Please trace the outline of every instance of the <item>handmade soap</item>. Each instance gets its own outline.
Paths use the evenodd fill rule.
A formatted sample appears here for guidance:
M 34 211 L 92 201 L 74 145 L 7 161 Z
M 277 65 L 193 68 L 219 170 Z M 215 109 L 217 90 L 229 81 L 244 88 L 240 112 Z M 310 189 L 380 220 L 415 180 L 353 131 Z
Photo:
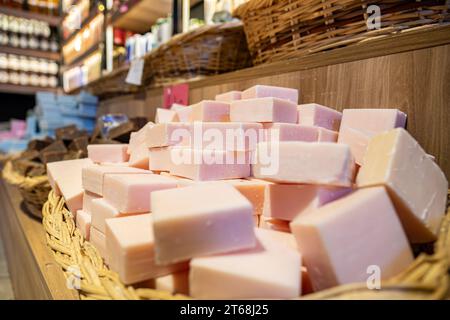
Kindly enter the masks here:
M 333 131 L 337 131 L 339 130 L 342 117 L 342 113 L 330 108 L 319 104 L 313 103 L 307 104 L 302 104 L 298 106 L 298 123 L 302 125 L 315 126 L 322 127 Z
M 155 118 L 155 122 L 156 124 L 165 123 L 174 122 L 176 117 L 176 113 L 174 110 L 159 108 L 157 108 Z
M 253 175 L 257 178 L 283 183 L 295 183 L 318 184 L 333 186 L 351 186 L 354 169 L 354 163 L 349 146 L 342 144 L 323 142 L 297 142 L 290 141 L 286 142 L 263 142 L 258 144 L 255 162 L 252 167 Z
M 278 184 L 271 184 L 266 186 L 265 190 L 264 205 L 264 216 L 270 218 L 291 221 L 297 216 L 301 214 L 307 214 L 312 212 L 316 209 L 330 202 L 338 199 L 349 194 L 352 189 L 347 187 L 331 187 L 315 185 Z
M 146 142 L 148 148 L 161 147 L 171 146 L 179 144 L 185 139 L 190 139 L 190 124 L 182 123 L 168 123 L 164 124 L 158 124 L 146 130 Z
M 109 263 L 111 268 L 119 274 L 121 280 L 126 284 L 130 284 L 146 280 L 165 275 L 182 270 L 187 269 L 187 263 L 164 266 L 155 265 L 154 256 L 155 247 L 152 222 L 152 215 L 148 214 L 143 215 L 131 216 L 118 219 L 107 219 L 106 224 L 107 255 L 109 258 Z
M 170 157 L 171 161 L 170 168 L 170 173 L 174 175 L 200 181 L 231 179 L 250 177 L 250 168 L 251 154 L 244 152 L 238 152 L 214 150 L 204 150 L 185 148 L 174 148 L 170 150 Z
M 230 91 L 228 92 L 216 95 L 215 98 L 216 101 L 229 102 L 237 100 L 241 100 L 242 92 L 240 91 Z
M 292 231 L 296 238 L 299 249 L 303 256 L 314 290 L 320 290 L 339 285 L 356 282 L 366 282 L 374 267 L 382 279 L 386 279 L 396 275 L 405 269 L 413 260 L 413 256 L 405 234 L 388 194 L 382 186 L 358 190 L 348 196 L 330 203 L 307 215 L 299 215 L 291 224 Z
M 265 135 L 265 141 L 292 141 L 315 142 L 337 142 L 337 132 L 326 129 L 318 126 L 302 125 L 287 123 L 264 123 Z
M 142 128 L 138 131 L 131 134 L 130 139 L 128 150 L 130 156 L 129 161 L 129 166 L 143 169 L 148 169 L 148 160 L 149 162 L 148 148 L 146 144 L 147 132 L 148 129 L 154 126 L 154 123 L 149 122 Z
M 293 123 L 297 123 L 297 105 L 294 103 L 289 101 L 276 98 L 272 98 L 259 98 L 244 100 L 233 101 L 230 105 L 230 122 L 272 122 Z
M 221 183 L 217 184 L 208 184 L 175 189 L 152 192 L 151 197 L 151 210 L 154 222 L 155 248 L 155 257 L 158 264 L 164 264 L 185 261 L 194 257 L 227 252 L 235 250 L 250 248 L 255 245 L 255 239 L 253 227 L 254 223 L 252 218 L 253 212 L 251 203 L 232 186 Z
M 297 104 L 299 99 L 299 91 L 296 89 L 281 87 L 262 85 L 256 85 L 242 92 L 241 99 L 249 99 L 269 97 L 280 98 L 278 99 L 288 100 L 293 103 Z
M 98 251 L 100 255 L 105 261 L 107 264 L 109 260 L 108 258 L 106 243 L 107 245 L 105 234 L 96 229 L 95 227 L 91 226 L 90 231 L 90 238 L 89 240 L 92 244 Z
M 176 114 L 175 121 L 178 122 L 189 122 L 190 120 L 191 115 L 192 111 L 192 107 L 188 106 L 187 106 L 176 110 Z
M 54 162 L 47 164 L 47 173 L 50 185 L 57 195 L 61 195 L 60 190 L 58 186 L 58 181 L 63 179 L 68 180 L 72 180 L 72 186 L 78 186 L 81 190 L 81 174 L 82 168 L 94 164 L 90 159 L 77 159 L 75 160 L 70 160 Z
M 338 143 L 348 144 L 350 147 L 356 163 L 362 166 L 367 145 L 371 138 L 378 134 L 395 128 L 402 127 L 404 128 L 406 123 L 406 114 L 396 109 L 344 109 L 343 115 L 338 137 Z
M 150 171 L 134 168 L 123 166 L 108 166 L 96 165 L 92 165 L 83 168 L 82 173 L 82 178 L 83 188 L 88 191 L 96 194 L 102 197 L 104 192 L 105 178 L 108 174 L 151 174 Z
M 101 196 L 97 194 L 84 190 L 83 199 L 82 210 L 86 213 L 91 214 L 92 210 L 92 202 L 93 200 L 101 198 Z
M 190 296 L 197 299 L 291 299 L 300 296 L 301 286 L 301 256 L 299 252 L 280 238 L 279 233 L 275 231 L 256 229 L 256 246 L 250 249 L 211 256 L 193 258 L 190 263 Z
M 107 162 L 127 162 L 129 157 L 127 153 L 128 145 L 126 144 L 98 144 L 96 145 L 88 145 L 87 150 L 88 148 L 88 156 L 92 161 L 96 163 Z
M 268 186 L 272 184 L 272 183 L 266 181 L 255 179 L 248 180 L 240 179 L 233 179 L 229 180 L 222 180 L 223 182 L 231 185 L 237 189 L 253 206 L 253 214 L 257 216 L 262 214 L 264 205 L 265 193 Z
M 210 100 L 204 100 L 197 104 L 191 106 L 192 110 L 189 119 L 190 122 L 196 121 L 211 122 L 228 122 L 229 120 L 230 108 L 230 104 L 225 102 L 216 101 Z
M 91 225 L 104 234 L 106 232 L 105 227 L 105 221 L 108 219 L 117 218 L 121 218 L 130 215 L 126 213 L 122 213 L 113 206 L 105 199 L 101 198 L 102 199 L 97 199 L 92 201 L 92 220 Z
M 91 215 L 83 210 L 79 210 L 77 211 L 76 220 L 76 225 L 77 227 L 80 231 L 85 240 L 89 240 L 91 224 Z
M 170 178 L 154 174 L 108 174 L 104 180 L 104 198 L 121 213 L 144 213 L 150 211 L 150 194 L 155 191 L 164 189 L 177 188 L 177 184 L 175 180 Z
M 259 227 L 264 229 L 282 232 L 287 233 L 291 233 L 290 224 L 289 226 L 289 221 L 273 219 L 274 218 L 268 218 L 264 216 L 261 216 L 260 219 L 259 223 Z
M 149 169 L 156 172 L 169 172 L 171 167 L 171 149 L 174 147 L 160 147 L 156 148 L 150 148 L 148 152 L 149 156 Z
M 186 271 L 181 271 L 170 274 L 165 276 L 159 277 L 155 279 L 155 289 L 164 291 L 168 292 L 172 294 L 182 294 L 188 296 L 189 294 L 189 270 L 184 270 Z
M 364 160 L 364 165 L 360 168 L 357 178 L 357 187 L 367 187 L 379 185 L 384 185 L 388 190 L 407 235 L 410 241 L 414 243 L 423 243 L 435 240 L 438 233 L 441 221 L 445 214 L 447 201 L 448 183 L 444 174 L 438 166 L 425 152 L 413 137 L 405 129 L 399 128 L 378 135 L 370 140 Z

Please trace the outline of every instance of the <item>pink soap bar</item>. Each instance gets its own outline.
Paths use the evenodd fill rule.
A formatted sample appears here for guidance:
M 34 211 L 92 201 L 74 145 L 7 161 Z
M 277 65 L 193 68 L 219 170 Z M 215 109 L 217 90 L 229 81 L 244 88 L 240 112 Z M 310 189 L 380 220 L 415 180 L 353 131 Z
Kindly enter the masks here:
M 265 141 L 293 141 L 316 142 L 337 142 L 337 132 L 333 131 L 323 128 L 315 126 L 293 124 L 289 123 L 264 123 L 265 135 Z
M 297 142 L 290 141 L 286 142 L 263 142 L 258 144 L 257 153 L 255 157 L 255 164 L 252 165 L 253 175 L 258 178 L 281 183 L 294 183 L 317 184 L 332 186 L 351 186 L 355 168 L 350 149 L 347 145 L 334 143 L 322 142 Z
M 225 93 L 216 95 L 215 98 L 216 101 L 229 102 L 237 100 L 241 100 L 242 92 L 240 91 L 230 91 Z
M 291 299 L 301 296 L 301 256 L 299 252 L 284 240 L 287 235 L 275 231 L 256 229 L 256 246 L 250 249 L 212 256 L 198 257 L 191 260 L 190 265 L 190 296 L 197 299 Z
M 401 224 L 387 193 L 383 187 L 375 187 L 359 190 L 348 196 L 330 203 L 307 215 L 299 215 L 291 224 L 292 231 L 296 238 L 299 249 L 303 256 L 315 291 L 349 283 L 358 282 L 365 283 L 368 279 L 368 271 L 373 267 L 378 268 L 382 280 L 397 275 L 413 262 L 413 255 Z
M 78 210 L 82 209 L 83 205 L 83 197 L 84 191 L 80 183 L 79 179 L 71 179 L 70 177 L 58 178 L 58 186 L 62 196 L 63 196 L 66 205 L 71 213 L 75 215 Z
M 159 108 L 157 108 L 155 118 L 155 123 L 157 124 L 166 123 L 175 122 L 176 118 L 176 113 L 174 110 Z
M 313 103 L 307 104 L 302 104 L 298 106 L 298 123 L 302 125 L 315 126 L 322 127 L 333 131 L 337 131 L 339 130 L 342 117 L 342 113 L 333 109 L 319 104 Z
M 89 240 L 90 235 L 91 221 L 91 215 L 83 210 L 79 210 L 77 211 L 76 220 L 76 225 L 80 232 L 84 238 L 84 239 Z
M 146 130 L 146 142 L 148 148 L 161 147 L 171 146 L 180 144 L 184 139 L 190 139 L 191 133 L 189 124 L 181 123 L 167 123 L 165 124 L 158 124 Z
M 107 254 L 109 258 L 110 267 L 119 274 L 120 279 L 126 284 L 130 284 L 139 282 L 165 275 L 189 268 L 186 263 L 163 266 L 155 265 L 154 256 L 155 245 L 152 222 L 152 215 L 148 214 L 132 216 L 117 219 L 107 219 L 106 225 Z
M 103 197 L 105 177 L 109 174 L 151 174 L 150 171 L 134 168 L 121 166 L 111 166 L 91 165 L 83 168 L 82 173 L 82 184 L 84 189 Z
M 130 156 L 127 154 L 128 146 L 127 144 L 97 144 L 95 145 L 88 145 L 87 149 L 88 151 L 88 158 L 92 160 L 92 161 L 96 163 L 107 162 L 127 162 Z
M 238 179 L 233 179 L 229 180 L 222 180 L 222 182 L 229 184 L 236 188 L 241 194 L 249 200 L 253 207 L 253 213 L 256 217 L 262 214 L 264 206 L 264 202 L 266 190 L 271 183 L 266 181 L 255 179 L 250 180 Z
M 129 167 L 129 162 L 116 162 L 118 163 L 110 162 L 102 162 L 100 163 L 99 164 L 99 165 L 104 166 L 116 166 L 125 167 Z
M 91 192 L 85 190 L 83 196 L 83 201 L 82 208 L 85 213 L 91 214 L 92 210 L 92 202 L 93 200 L 101 198 L 101 196 Z
M 62 161 L 52 162 L 47 164 L 47 174 L 49 181 L 50 185 L 57 195 L 62 195 L 58 186 L 58 180 L 72 180 L 72 185 L 81 189 L 82 182 L 81 179 L 81 174 L 82 168 L 94 164 L 90 159 L 85 158 L 85 159 L 68 160 Z
M 197 104 L 191 106 L 192 110 L 189 118 L 190 122 L 196 121 L 211 122 L 228 122 L 229 120 L 230 108 L 230 104 L 225 102 L 216 101 L 210 100 L 205 100 Z
M 189 270 L 177 272 L 165 276 L 159 277 L 155 279 L 155 289 L 164 291 L 168 292 L 172 294 L 182 294 L 188 296 L 189 294 Z
M 106 242 L 106 238 L 105 234 L 96 229 L 95 227 L 91 226 L 90 231 L 90 238 L 89 240 L 91 244 L 95 247 L 100 255 L 105 261 L 107 264 L 109 260 L 109 258 L 107 252 Z
M 147 130 L 155 125 L 151 121 L 138 131 L 131 134 L 129 143 L 128 152 L 130 156 L 129 161 L 129 166 L 142 169 L 148 169 L 148 148 L 146 143 L 147 135 Z
M 231 102 L 230 109 L 230 121 L 235 122 L 272 122 L 293 123 L 297 123 L 297 105 L 294 103 L 289 101 L 276 98 L 254 98 L 256 99 L 240 100 Z
M 170 174 L 200 181 L 244 178 L 250 176 L 250 167 L 251 155 L 246 152 L 238 152 L 214 150 L 199 150 L 187 148 L 174 148 L 170 150 L 170 157 L 171 161 L 170 168 Z
M 91 225 L 104 234 L 106 232 L 105 227 L 105 223 L 106 219 L 119 218 L 126 217 L 124 216 L 131 215 L 126 213 L 122 213 L 113 206 L 105 199 L 101 198 L 102 199 L 97 199 L 92 202 L 92 220 Z
M 288 221 L 269 218 L 262 216 L 260 218 L 259 227 L 263 229 L 271 230 L 281 232 L 287 233 L 291 233 L 291 231 L 290 226 Z
M 440 228 L 441 223 L 446 211 L 448 184 L 445 175 L 439 167 L 425 152 L 411 135 L 404 128 L 398 128 L 376 136 L 370 140 L 364 160 L 364 164 L 359 171 L 357 178 L 357 187 L 366 187 L 384 185 L 388 190 L 410 242 L 415 243 L 425 243 L 435 240 Z
M 183 142 L 179 145 L 197 149 L 225 150 L 230 151 L 250 151 L 255 150 L 258 142 L 264 140 L 264 132 L 262 124 L 256 123 L 234 122 L 235 123 L 225 122 L 195 122 L 190 129 L 191 138 L 183 140 Z
M 152 192 L 151 197 L 151 210 L 154 221 L 155 249 L 155 257 L 158 264 L 164 264 L 185 261 L 194 257 L 226 252 L 254 247 L 255 242 L 252 206 L 249 201 L 230 185 L 220 183 L 216 184 L 209 184 Z
M 266 187 L 264 201 L 265 199 L 263 213 L 265 217 L 287 221 L 291 221 L 300 214 L 307 214 L 312 212 L 316 209 L 330 202 L 338 199 L 349 194 L 352 190 L 351 188 L 343 187 L 331 187 L 315 185 L 276 184 L 271 184 Z
M 110 174 L 105 177 L 104 184 L 104 198 L 121 213 L 144 213 L 150 211 L 150 194 L 155 191 L 164 189 L 177 188 L 177 184 L 175 180 L 170 178 L 154 174 Z
M 290 101 L 295 104 L 297 104 L 299 99 L 299 91 L 296 89 L 281 87 L 262 85 L 256 85 L 242 92 L 241 99 L 250 99 L 259 98 L 272 97 Z
M 150 148 L 148 152 L 149 154 L 149 169 L 156 172 L 169 172 L 171 167 L 171 149 L 174 147 L 160 147 L 156 148 Z
M 192 111 L 192 107 L 188 106 L 187 106 L 176 110 L 176 122 L 189 122 L 190 120 L 191 115 Z
M 406 114 L 396 109 L 344 109 L 342 120 L 338 138 L 338 143 L 348 144 L 350 147 L 356 163 L 362 165 L 365 152 L 370 139 L 376 135 L 389 130 L 400 127 L 404 128 L 406 123 Z

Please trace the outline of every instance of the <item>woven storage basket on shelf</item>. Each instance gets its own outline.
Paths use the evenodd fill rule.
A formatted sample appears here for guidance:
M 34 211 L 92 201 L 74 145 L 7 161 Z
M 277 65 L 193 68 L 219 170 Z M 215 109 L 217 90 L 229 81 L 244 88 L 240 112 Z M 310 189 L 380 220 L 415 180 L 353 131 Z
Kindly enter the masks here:
M 254 64 L 259 64 L 303 56 L 313 53 L 344 46 L 411 28 L 434 24 L 442 24 L 450 20 L 450 0 L 418 0 L 414 1 L 406 0 L 384 0 L 380 1 L 356 0 L 251 0 L 236 9 L 234 15 L 242 19 L 247 40 Z M 367 26 L 367 20 L 373 15 L 366 12 L 369 5 L 377 5 L 380 9 L 381 29 L 369 30 Z
M 89 84 L 87 87 L 90 93 L 99 97 L 100 98 L 110 98 L 119 95 L 138 92 L 140 86 L 133 85 L 126 82 L 125 80 L 128 74 L 129 68 L 128 64 L 112 72 Z
M 44 204 L 47 200 L 51 187 L 49 183 L 47 175 L 32 177 L 25 177 L 14 170 L 11 161 L 6 162 L 2 172 L 3 178 L 9 183 L 17 186 L 23 198 L 25 206 L 31 214 L 39 218 L 42 218 L 42 209 Z
M 177 35 L 157 49 L 146 55 L 143 77 L 143 82 L 156 85 L 181 80 L 185 80 L 199 76 L 219 74 L 244 68 L 251 65 L 251 60 L 246 41 L 242 25 L 240 22 L 231 22 L 222 24 L 200 27 L 192 31 L 182 34 Z
M 187 299 L 188 297 L 180 295 L 173 295 L 163 291 L 144 288 L 135 288 L 123 285 L 116 273 L 108 269 L 94 246 L 84 239 L 80 232 L 76 227 L 72 215 L 65 206 L 63 198 L 56 196 L 52 190 L 43 208 L 43 225 L 46 232 L 47 243 L 53 252 L 56 260 L 65 272 L 67 277 L 80 279 L 78 290 L 81 299 L 162 299 L 166 300 L 179 299 Z M 316 293 L 303 296 L 302 299 L 445 299 L 449 295 L 450 239 L 450 210 L 447 210 L 433 254 L 421 253 L 411 266 L 398 276 L 382 283 L 382 288 L 378 290 L 368 290 L 365 284 L 353 284 L 336 287 Z

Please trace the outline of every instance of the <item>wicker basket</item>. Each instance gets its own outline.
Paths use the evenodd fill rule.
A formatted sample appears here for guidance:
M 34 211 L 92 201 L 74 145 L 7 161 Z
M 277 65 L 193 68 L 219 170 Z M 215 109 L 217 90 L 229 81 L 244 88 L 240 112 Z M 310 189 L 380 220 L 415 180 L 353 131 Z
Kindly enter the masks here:
M 123 285 L 116 273 L 108 269 L 94 246 L 85 240 L 76 227 L 72 216 L 66 207 L 63 198 L 56 196 L 52 190 L 43 208 L 43 224 L 47 234 L 47 242 L 54 254 L 56 260 L 61 266 L 65 272 L 67 277 L 74 276 L 80 279 L 78 290 L 81 299 L 187 299 L 188 297 L 180 295 L 172 295 L 167 292 L 143 288 L 135 288 Z M 444 299 L 448 297 L 450 285 L 449 279 L 450 255 L 450 214 L 448 210 L 441 227 L 439 238 L 435 245 L 434 254 L 421 253 L 411 266 L 398 276 L 382 283 L 382 290 L 368 290 L 365 284 L 353 284 L 342 286 L 303 296 L 302 299 Z
M 251 65 L 251 60 L 244 34 L 243 28 L 241 23 L 232 22 L 223 24 L 208 26 L 202 26 L 190 32 L 174 36 L 173 38 L 146 56 L 143 77 L 143 82 L 146 84 L 158 85 L 179 80 L 185 80 L 199 76 L 219 74 L 244 68 Z
M 122 67 L 89 84 L 87 87 L 90 93 L 97 96 L 102 99 L 103 98 L 111 98 L 118 95 L 133 93 L 137 92 L 139 90 L 139 86 L 128 84 L 125 80 L 128 74 L 129 68 L 130 66 L 126 65 Z
M 344 46 L 410 28 L 433 24 L 442 24 L 450 20 L 450 0 L 418 0 L 414 1 L 406 0 L 385 0 L 379 1 L 357 0 L 251 0 L 236 9 L 234 15 L 242 19 L 247 40 L 254 64 L 259 64 L 303 56 L 313 53 Z M 369 5 L 379 5 L 381 16 L 381 28 L 369 31 L 367 25 L 368 18 L 367 9 Z
M 25 206 L 31 214 L 39 218 L 42 218 L 42 210 L 44 203 L 48 200 L 48 195 L 51 189 L 47 175 L 32 177 L 25 177 L 14 170 L 11 161 L 7 161 L 4 166 L 2 173 L 3 178 L 9 183 L 17 186 L 23 198 Z

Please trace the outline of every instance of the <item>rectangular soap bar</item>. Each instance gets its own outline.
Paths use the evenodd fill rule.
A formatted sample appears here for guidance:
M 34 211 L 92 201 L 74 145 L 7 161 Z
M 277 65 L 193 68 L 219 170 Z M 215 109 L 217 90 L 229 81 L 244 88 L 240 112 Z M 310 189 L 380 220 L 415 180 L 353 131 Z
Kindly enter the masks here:
M 88 151 L 88 158 L 92 160 L 92 161 L 96 163 L 107 162 L 127 162 L 130 156 L 127 154 L 128 144 L 97 144 L 95 145 L 88 145 L 87 149 Z
M 91 214 L 92 210 L 92 202 L 93 200 L 101 198 L 101 196 L 97 194 L 84 190 L 83 199 L 82 209 L 85 213 L 90 214 Z
M 192 111 L 192 107 L 188 106 L 184 107 L 183 107 L 176 110 L 176 113 L 175 122 L 183 122 L 181 123 L 189 122 L 190 120 L 191 115 Z
M 63 179 L 68 180 L 72 180 L 72 185 L 81 188 L 82 184 L 81 177 L 82 168 L 94 164 L 91 160 L 86 158 L 86 159 L 67 160 L 49 163 L 47 165 L 47 174 L 51 188 L 55 191 L 57 195 L 62 195 L 58 186 L 58 181 Z
M 264 123 L 265 135 L 265 141 L 293 141 L 316 142 L 336 142 L 338 133 L 318 126 L 302 125 L 287 123 Z
M 240 91 L 230 91 L 228 92 L 216 95 L 215 98 L 216 101 L 229 102 L 237 100 L 241 100 L 242 92 Z
M 260 228 L 275 231 L 287 233 L 291 233 L 290 223 L 289 221 L 281 220 L 270 218 L 264 217 L 266 216 L 262 216 L 260 217 L 259 226 Z
M 100 256 L 104 259 L 107 264 L 109 260 L 109 258 L 107 252 L 106 242 L 106 238 L 105 234 L 96 229 L 95 227 L 91 226 L 90 231 L 90 238 L 89 240 L 92 245 L 97 249 Z
M 170 274 L 165 276 L 159 277 L 155 279 L 155 289 L 164 291 L 168 292 L 172 294 L 182 294 L 188 296 L 189 294 L 189 270 L 184 270 L 186 271 L 181 271 Z
M 207 122 L 229 122 L 230 110 L 230 104 L 225 102 L 216 101 L 210 100 L 204 100 L 197 104 L 192 105 L 191 108 L 192 108 L 191 113 L 189 119 L 190 122 L 198 121 Z
M 358 190 L 348 196 L 330 203 L 307 215 L 299 215 L 291 224 L 292 231 L 296 238 L 299 249 L 303 256 L 310 277 L 315 290 L 321 290 L 339 285 L 357 282 L 365 283 L 368 279 L 368 270 L 374 266 L 378 269 L 382 280 L 397 275 L 413 262 L 413 255 L 401 224 L 387 193 L 382 186 Z
M 200 181 L 245 178 L 250 176 L 250 168 L 251 154 L 246 152 L 238 152 L 214 150 L 202 150 L 186 148 L 174 148 L 170 150 L 170 157 L 171 161 L 170 168 L 170 173 L 174 175 Z
M 263 211 L 264 206 L 264 202 L 266 190 L 271 183 L 266 181 L 255 179 L 248 180 L 240 179 L 233 179 L 229 180 L 222 180 L 223 182 L 231 185 L 237 189 L 253 206 L 253 214 L 257 216 L 261 215 Z
M 396 109 L 344 109 L 338 137 L 338 143 L 348 144 L 350 147 L 356 163 L 362 165 L 365 152 L 370 139 L 376 135 L 389 130 L 400 127 L 404 128 L 406 124 L 406 114 Z
M 231 102 L 230 109 L 230 122 L 272 122 L 293 123 L 297 123 L 297 105 L 294 103 L 289 101 L 276 98 L 254 98 L 256 99 L 240 100 Z
M 91 215 L 83 210 L 79 210 L 77 211 L 76 220 L 76 225 L 80 232 L 84 238 L 84 239 L 89 240 L 90 235 L 91 221 Z
M 120 279 L 126 284 L 136 283 L 182 270 L 187 269 L 188 265 L 186 263 L 163 266 L 156 265 L 154 259 L 154 253 L 155 247 L 153 229 L 152 215 L 148 214 L 132 216 L 117 219 L 107 219 L 106 225 L 107 254 L 109 258 L 110 267 L 119 274 Z
M 156 172 L 169 172 L 171 168 L 171 149 L 174 147 L 160 147 L 156 148 L 150 148 L 148 152 L 149 156 L 149 169 Z
M 96 165 L 92 165 L 83 168 L 82 173 L 82 184 L 84 189 L 88 191 L 96 194 L 103 197 L 104 189 L 104 185 L 105 177 L 109 174 L 152 174 L 150 171 L 134 168 L 123 166 L 108 166 Z
M 258 144 L 257 153 L 255 159 L 255 164 L 252 165 L 253 175 L 258 178 L 281 183 L 292 183 L 319 184 L 331 186 L 351 186 L 355 167 L 349 146 L 342 144 L 323 142 L 299 142 L 289 141 L 287 142 L 263 142 Z
M 146 141 L 147 137 L 147 130 L 155 125 L 153 123 L 149 122 L 142 128 L 138 131 L 131 134 L 130 139 L 128 150 L 129 156 L 130 154 L 129 161 L 129 166 L 142 169 L 148 169 L 148 159 L 149 161 L 148 149 Z
M 177 184 L 175 180 L 170 178 L 154 174 L 110 174 L 105 177 L 104 184 L 104 198 L 121 213 L 144 213 L 150 211 L 150 194 L 155 191 L 173 188 L 177 188 Z
M 157 124 L 166 123 L 175 122 L 176 118 L 176 113 L 174 110 L 159 108 L 156 109 L 155 122 Z
M 122 213 L 113 206 L 105 199 L 104 198 L 93 200 L 92 205 L 92 220 L 91 225 L 104 234 L 106 232 L 105 221 L 108 219 L 117 218 L 121 218 L 131 214 Z
M 277 184 L 270 184 L 265 188 L 264 207 L 264 216 L 269 218 L 290 221 L 299 215 L 314 212 L 314 210 L 330 202 L 338 199 L 349 194 L 352 190 L 352 188 L 344 187 L 331 187 L 316 185 Z
M 196 299 L 291 299 L 301 296 L 301 254 L 283 239 L 286 235 L 275 231 L 256 229 L 256 246 L 250 249 L 237 251 L 218 255 L 193 258 L 190 263 L 190 296 Z
M 281 87 L 264 85 L 256 85 L 242 92 L 241 99 L 250 99 L 259 98 L 272 97 L 287 100 L 293 103 L 298 104 L 299 96 L 299 92 L 297 89 Z
M 436 239 L 442 219 L 445 215 L 446 209 L 448 186 L 448 182 L 444 174 L 437 164 L 429 157 L 414 138 L 405 129 L 399 128 L 378 135 L 370 140 L 364 159 L 364 165 L 360 168 L 357 178 L 357 187 L 366 187 L 384 185 L 388 190 L 410 242 L 415 243 L 423 243 L 432 241 Z
M 152 127 L 147 129 L 146 140 L 147 146 L 148 148 L 161 147 L 171 146 L 179 144 L 185 139 L 190 139 L 190 124 L 182 123 L 168 123 L 164 124 L 158 124 Z
M 315 126 L 322 127 L 326 129 L 334 131 L 338 131 L 340 127 L 342 117 L 342 113 L 338 111 L 328 107 L 319 104 L 313 103 L 307 104 L 302 104 L 298 106 L 298 123 L 302 125 Z
M 155 248 L 155 257 L 158 264 L 165 264 L 185 261 L 194 257 L 226 252 L 254 247 L 255 239 L 253 227 L 254 223 L 252 218 L 253 212 L 250 202 L 231 186 L 220 183 L 218 184 L 208 184 L 175 189 L 152 192 L 151 197 L 151 210 L 154 222 Z

